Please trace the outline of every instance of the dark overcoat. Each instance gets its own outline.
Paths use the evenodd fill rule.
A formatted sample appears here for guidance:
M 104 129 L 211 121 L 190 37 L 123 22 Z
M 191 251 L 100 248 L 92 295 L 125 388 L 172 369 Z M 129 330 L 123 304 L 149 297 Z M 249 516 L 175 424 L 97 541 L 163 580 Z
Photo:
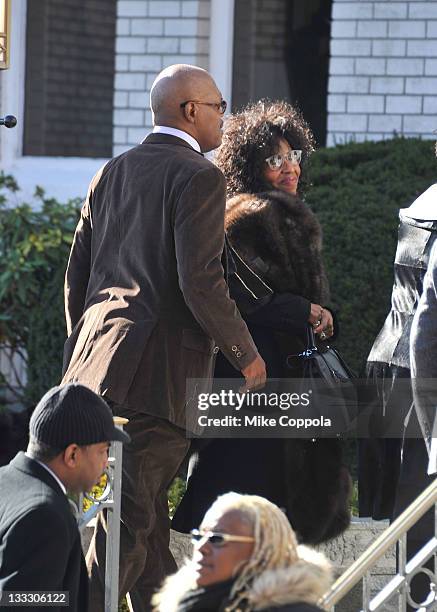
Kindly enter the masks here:
M 69 591 L 70 611 L 75 612 L 85 612 L 88 608 L 88 577 L 81 546 L 80 535 L 68 499 L 56 481 L 44 467 L 20 452 L 9 465 L 0 469 L 0 591 Z M 66 610 L 65 607 L 53 606 L 49 607 L 36 607 L 31 609 L 58 611 Z
M 319 543 L 339 534 L 348 526 L 350 518 L 348 503 L 350 483 L 347 471 L 343 466 L 341 442 L 335 439 L 306 440 L 302 439 L 214 439 L 191 460 L 191 474 L 186 492 L 173 519 L 173 528 L 182 532 L 198 527 L 207 509 L 219 495 L 232 490 L 237 492 L 264 496 L 284 509 L 299 538 L 306 543 Z M 265 361 L 269 378 L 297 377 L 301 374 L 286 369 L 286 356 L 303 349 L 302 339 L 306 334 L 311 302 L 327 305 L 328 286 L 321 255 L 321 228 L 315 216 L 305 203 L 293 196 L 275 191 L 261 194 L 241 194 L 228 202 L 226 218 L 229 240 L 248 266 L 260 276 L 275 292 L 266 305 L 244 315 L 260 353 Z M 234 376 L 228 364 L 219 354 L 214 377 L 226 379 Z
M 125 404 L 138 411 L 168 420 L 185 429 L 186 383 L 187 378 L 208 379 L 212 375 L 216 344 L 236 370 L 241 370 L 255 359 L 257 352 L 247 328 L 228 292 L 222 260 L 224 239 L 225 179 L 219 169 L 179 138 L 164 134 L 150 134 L 143 143 L 108 162 L 92 181 L 75 235 L 66 274 L 65 295 L 68 336 L 64 353 L 64 382 L 79 380 L 116 404 Z

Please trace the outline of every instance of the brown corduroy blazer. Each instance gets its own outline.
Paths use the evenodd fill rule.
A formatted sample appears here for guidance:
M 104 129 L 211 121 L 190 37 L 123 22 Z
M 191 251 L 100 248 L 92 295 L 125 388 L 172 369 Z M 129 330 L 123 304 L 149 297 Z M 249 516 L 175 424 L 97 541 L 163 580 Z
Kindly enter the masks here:
M 234 301 L 230 299 L 222 261 L 224 242 L 225 182 L 222 172 L 180 138 L 163 134 L 150 134 L 143 143 L 110 161 L 97 173 L 90 186 L 75 234 L 65 279 L 65 305 L 68 336 L 64 351 L 64 382 L 77 380 L 117 404 L 124 404 L 142 412 L 167 419 L 181 427 L 185 427 L 186 382 L 187 378 L 208 378 L 212 375 L 216 343 L 236 369 L 243 369 L 257 356 L 256 348 Z

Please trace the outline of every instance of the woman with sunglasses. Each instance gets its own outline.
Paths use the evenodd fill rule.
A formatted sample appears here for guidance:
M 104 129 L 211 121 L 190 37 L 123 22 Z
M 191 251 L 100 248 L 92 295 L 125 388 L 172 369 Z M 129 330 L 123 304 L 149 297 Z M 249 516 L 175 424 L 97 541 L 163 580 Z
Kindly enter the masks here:
M 286 369 L 287 355 L 300 353 L 305 347 L 308 325 L 312 326 L 321 343 L 334 335 L 333 315 L 326 306 L 329 299 L 328 285 L 321 256 L 321 228 L 314 214 L 301 198 L 305 181 L 305 163 L 315 147 L 312 133 L 298 111 L 285 102 L 267 102 L 261 101 L 228 118 L 225 125 L 222 145 L 216 155 L 216 162 L 226 177 L 229 199 L 227 203 L 226 225 L 230 243 L 240 257 L 275 292 L 269 303 L 250 315 L 243 315 L 267 367 L 269 379 L 299 377 L 300 371 Z M 197 453 L 191 460 L 192 470 L 185 495 L 173 519 L 173 528 L 184 533 L 198 525 L 204 513 L 218 495 L 230 490 L 264 496 L 284 509 L 300 540 L 305 543 L 315 544 L 328 540 L 345 530 L 350 520 L 349 504 L 350 477 L 343 465 L 341 442 L 335 439 L 316 439 L 216 439 Z M 225 379 L 236 375 L 219 353 L 214 377 Z
M 284 513 L 276 506 L 262 497 L 227 493 L 217 499 L 207 512 L 199 529 L 192 532 L 194 547 L 193 557 L 173 576 L 169 578 L 155 600 L 157 612 L 190 612 L 199 611 L 248 612 L 254 610 L 290 612 L 319 612 L 317 604 L 330 585 L 332 579 L 329 563 L 323 555 L 297 545 L 296 537 Z

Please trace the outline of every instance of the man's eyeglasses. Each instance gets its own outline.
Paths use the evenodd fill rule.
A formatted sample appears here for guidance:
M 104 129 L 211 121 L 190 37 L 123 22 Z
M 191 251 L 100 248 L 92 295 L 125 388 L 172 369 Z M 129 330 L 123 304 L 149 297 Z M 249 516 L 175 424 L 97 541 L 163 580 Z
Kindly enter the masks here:
M 269 157 L 264 160 L 268 165 L 270 169 L 275 170 L 280 170 L 285 162 L 286 161 L 297 164 L 300 164 L 302 156 L 302 150 L 291 150 L 286 154 L 276 154 Z
M 190 102 L 203 105 L 211 106 L 213 107 L 223 116 L 226 111 L 227 107 L 227 103 L 226 101 L 222 99 L 219 103 L 215 103 L 203 102 L 195 100 L 188 100 L 180 104 L 180 107 L 183 108 Z
M 254 537 L 232 535 L 224 533 L 219 533 L 194 529 L 191 532 L 192 542 L 198 542 L 205 539 L 213 546 L 218 547 L 222 546 L 228 542 L 254 542 Z

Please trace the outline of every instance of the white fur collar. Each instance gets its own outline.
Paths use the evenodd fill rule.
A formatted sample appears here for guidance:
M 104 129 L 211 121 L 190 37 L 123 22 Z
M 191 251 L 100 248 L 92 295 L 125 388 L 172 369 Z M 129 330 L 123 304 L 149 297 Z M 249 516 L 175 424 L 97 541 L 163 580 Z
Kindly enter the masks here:
M 249 595 L 253 610 L 263 610 L 270 607 L 300 602 L 315 605 L 329 588 L 332 582 L 332 574 L 330 564 L 323 554 L 303 546 L 298 546 L 298 552 L 300 560 L 288 567 L 278 570 L 268 570 L 261 573 L 253 582 Z M 181 599 L 190 590 L 195 588 L 195 571 L 192 562 L 187 562 L 177 573 L 167 579 L 163 587 L 154 600 L 156 612 L 175 612 Z

